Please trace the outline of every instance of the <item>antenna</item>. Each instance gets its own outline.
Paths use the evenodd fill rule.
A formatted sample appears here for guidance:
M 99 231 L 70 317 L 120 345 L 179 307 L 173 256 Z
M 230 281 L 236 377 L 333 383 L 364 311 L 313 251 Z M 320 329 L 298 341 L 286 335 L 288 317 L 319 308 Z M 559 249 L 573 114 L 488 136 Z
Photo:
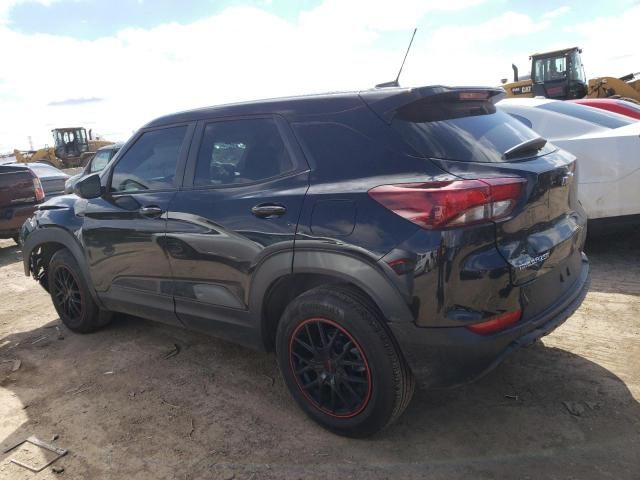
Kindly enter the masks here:
M 409 44 L 404 57 L 398 73 L 396 79 L 392 81 L 379 84 L 375 86 L 376 88 L 395 87 L 399 87 L 399 79 L 403 69 L 406 60 L 416 33 L 418 28 L 414 28 L 414 30 Z

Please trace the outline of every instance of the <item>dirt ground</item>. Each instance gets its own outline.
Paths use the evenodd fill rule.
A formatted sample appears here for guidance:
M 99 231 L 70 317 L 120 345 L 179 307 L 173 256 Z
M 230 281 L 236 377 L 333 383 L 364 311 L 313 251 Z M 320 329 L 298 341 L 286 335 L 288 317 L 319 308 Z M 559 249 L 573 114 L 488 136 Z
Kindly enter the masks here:
M 591 291 L 580 310 L 561 327 L 538 344 L 516 353 L 494 372 L 473 385 L 450 390 L 416 392 L 413 402 L 397 424 L 369 440 L 349 440 L 326 432 L 307 419 L 289 397 L 277 370 L 274 355 L 253 352 L 215 339 L 138 319 L 121 317 L 105 330 L 89 335 L 76 335 L 62 327 L 46 293 L 32 280 L 23 276 L 20 250 L 9 240 L 0 243 L 0 479 L 217 479 L 372 478 L 577 479 L 640 479 L 640 232 L 597 239 L 588 244 L 593 279 Z M 70 451 L 53 465 L 65 469 L 58 475 L 49 467 L 36 475 L 8 461 L 12 455 L 1 452 L 32 434 Z M 180 353 L 165 358 L 178 344 Z

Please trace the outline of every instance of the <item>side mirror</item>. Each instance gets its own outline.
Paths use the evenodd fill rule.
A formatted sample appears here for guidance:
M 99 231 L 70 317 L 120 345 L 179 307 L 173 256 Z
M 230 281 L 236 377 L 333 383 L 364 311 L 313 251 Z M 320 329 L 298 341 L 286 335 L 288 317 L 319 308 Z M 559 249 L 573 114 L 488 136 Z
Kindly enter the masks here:
M 86 199 L 98 198 L 98 197 L 102 196 L 102 192 L 101 179 L 98 173 L 89 175 L 84 178 L 80 179 L 76 184 L 74 188 L 74 193 L 80 197 Z

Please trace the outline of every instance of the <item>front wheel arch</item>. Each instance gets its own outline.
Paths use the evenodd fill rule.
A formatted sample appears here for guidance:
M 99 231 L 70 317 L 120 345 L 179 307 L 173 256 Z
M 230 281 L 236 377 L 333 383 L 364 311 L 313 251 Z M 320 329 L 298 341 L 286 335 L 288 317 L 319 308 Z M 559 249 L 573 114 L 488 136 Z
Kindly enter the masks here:
M 83 250 L 78 241 L 70 232 L 58 227 L 49 227 L 45 229 L 36 229 L 27 234 L 24 239 L 23 254 L 24 271 L 26 276 L 32 276 L 42 284 L 43 277 L 39 277 L 42 272 L 33 271 L 38 265 L 46 269 L 50 258 L 59 250 L 63 248 L 67 249 L 74 258 L 82 272 L 84 277 L 88 283 L 88 289 L 93 299 L 98 305 L 103 307 L 95 291 L 86 261 Z

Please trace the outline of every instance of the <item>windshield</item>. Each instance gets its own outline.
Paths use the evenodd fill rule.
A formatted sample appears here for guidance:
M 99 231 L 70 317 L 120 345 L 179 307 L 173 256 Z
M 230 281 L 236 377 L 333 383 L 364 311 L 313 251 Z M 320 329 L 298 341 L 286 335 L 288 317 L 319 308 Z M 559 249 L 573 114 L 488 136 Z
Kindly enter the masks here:
M 557 101 L 553 101 L 539 106 L 539 108 L 570 116 L 585 121 L 596 124 L 602 127 L 613 129 L 625 126 L 636 122 L 627 117 L 611 112 L 583 105 L 567 102 Z
M 539 135 L 509 115 L 499 110 L 490 102 L 465 101 L 451 102 L 431 102 L 427 98 L 400 109 L 391 125 L 415 151 L 425 157 L 471 162 L 485 162 L 496 163 L 508 161 L 503 158 L 504 153 L 523 142 L 539 138 Z M 541 155 L 554 149 L 548 145 L 539 150 Z M 531 156 L 531 150 L 522 153 L 522 157 Z
M 567 66 L 566 56 L 562 55 L 537 59 L 534 61 L 533 76 L 534 74 L 533 81 L 537 83 L 541 83 L 549 81 L 562 80 L 566 78 Z

